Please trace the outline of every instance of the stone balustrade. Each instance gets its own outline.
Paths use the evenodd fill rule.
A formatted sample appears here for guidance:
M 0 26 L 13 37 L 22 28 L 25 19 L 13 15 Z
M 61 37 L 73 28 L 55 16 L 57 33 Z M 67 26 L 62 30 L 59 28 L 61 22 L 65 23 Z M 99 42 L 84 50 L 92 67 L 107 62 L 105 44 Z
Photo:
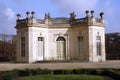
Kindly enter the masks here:
M 76 16 L 74 12 L 72 13 L 70 13 L 70 18 L 61 17 L 55 18 L 51 18 L 50 13 L 46 14 L 45 13 L 45 18 L 43 19 L 36 19 L 34 15 L 36 13 L 32 11 L 31 13 L 32 17 L 29 17 L 30 12 L 26 12 L 27 17 L 25 19 L 21 19 L 20 20 L 21 16 L 20 14 L 17 14 L 18 20 L 17 18 L 16 25 L 18 26 L 22 26 L 33 25 L 37 25 L 35 26 L 43 24 L 45 25 L 49 25 L 47 26 L 51 25 L 55 26 L 53 25 L 67 25 L 65 24 L 70 25 L 76 25 L 80 24 L 95 25 L 105 25 L 104 22 L 103 14 L 105 13 L 101 12 L 100 14 L 100 18 L 95 18 L 94 16 L 94 12 L 92 9 L 91 14 L 91 18 L 89 15 L 89 11 L 86 11 L 86 17 L 84 18 L 79 18 L 77 19 L 75 18 Z

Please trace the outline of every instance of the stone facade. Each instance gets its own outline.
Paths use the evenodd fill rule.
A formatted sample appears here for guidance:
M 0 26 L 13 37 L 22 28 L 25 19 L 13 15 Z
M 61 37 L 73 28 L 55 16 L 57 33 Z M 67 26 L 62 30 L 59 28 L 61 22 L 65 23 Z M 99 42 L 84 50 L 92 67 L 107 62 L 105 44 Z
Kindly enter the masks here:
M 50 14 L 45 14 L 45 18 L 43 19 L 36 19 L 34 16 L 35 12 L 31 12 L 32 17 L 29 17 L 30 13 L 28 12 L 26 12 L 27 17 L 25 19 L 21 19 L 20 20 L 21 16 L 20 14 L 17 14 L 18 20 L 16 21 L 17 37 L 17 62 L 25 62 L 32 63 L 37 61 L 64 60 L 72 60 L 76 59 L 80 61 L 85 61 L 94 62 L 105 61 L 105 32 L 104 34 L 105 25 L 103 17 L 103 13 L 100 13 L 100 18 L 94 18 L 94 11 L 91 11 L 91 16 L 89 16 L 89 11 L 86 11 L 86 15 L 85 18 L 80 18 L 76 19 L 75 17 L 76 17 L 75 13 L 70 13 L 70 18 L 61 17 L 57 18 L 51 18 Z

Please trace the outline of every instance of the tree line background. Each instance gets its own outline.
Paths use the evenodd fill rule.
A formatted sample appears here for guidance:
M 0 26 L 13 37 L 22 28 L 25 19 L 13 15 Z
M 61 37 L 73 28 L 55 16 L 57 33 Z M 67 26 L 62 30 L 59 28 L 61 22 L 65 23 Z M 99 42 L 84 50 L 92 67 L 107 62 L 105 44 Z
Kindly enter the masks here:
M 111 60 L 120 60 L 120 33 L 110 33 L 105 35 L 105 39 L 106 53 L 106 59 Z
M 15 35 L 1 34 L 0 35 L 0 61 L 14 61 L 14 60 L 16 57 L 16 42 L 14 41 Z

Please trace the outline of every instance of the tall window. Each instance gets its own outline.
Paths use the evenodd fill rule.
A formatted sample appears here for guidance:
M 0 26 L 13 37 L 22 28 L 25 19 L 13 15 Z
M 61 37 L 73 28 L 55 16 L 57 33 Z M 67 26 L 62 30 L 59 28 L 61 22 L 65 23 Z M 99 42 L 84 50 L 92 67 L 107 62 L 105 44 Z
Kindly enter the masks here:
M 43 60 L 44 48 L 44 38 L 42 37 L 38 37 L 38 56 L 42 57 Z
M 66 42 L 64 37 L 58 37 L 57 40 L 57 59 L 60 60 L 64 60 L 66 57 Z
M 97 36 L 96 39 L 96 45 L 97 55 L 101 55 L 101 36 Z
M 21 57 L 25 57 L 25 38 L 23 38 L 25 37 L 21 38 Z
M 84 39 L 83 41 L 83 36 L 79 36 L 81 37 L 78 37 L 78 54 L 81 55 L 79 54 L 84 53 L 84 41 L 83 43 Z

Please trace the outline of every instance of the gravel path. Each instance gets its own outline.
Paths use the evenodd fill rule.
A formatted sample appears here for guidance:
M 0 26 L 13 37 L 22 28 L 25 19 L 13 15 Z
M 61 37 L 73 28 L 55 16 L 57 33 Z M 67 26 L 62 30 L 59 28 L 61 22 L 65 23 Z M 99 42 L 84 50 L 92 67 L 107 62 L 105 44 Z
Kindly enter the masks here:
M 0 63 L 0 71 L 8 70 L 17 69 L 22 69 L 29 68 L 33 69 L 37 68 L 46 69 L 68 69 L 83 68 L 119 68 L 120 70 L 120 60 L 116 60 L 118 61 L 113 61 L 99 62 L 94 63 L 86 62 L 85 63 L 81 62 L 66 63 L 51 63 L 53 62 L 47 63 L 36 63 L 32 64 L 24 63 Z

